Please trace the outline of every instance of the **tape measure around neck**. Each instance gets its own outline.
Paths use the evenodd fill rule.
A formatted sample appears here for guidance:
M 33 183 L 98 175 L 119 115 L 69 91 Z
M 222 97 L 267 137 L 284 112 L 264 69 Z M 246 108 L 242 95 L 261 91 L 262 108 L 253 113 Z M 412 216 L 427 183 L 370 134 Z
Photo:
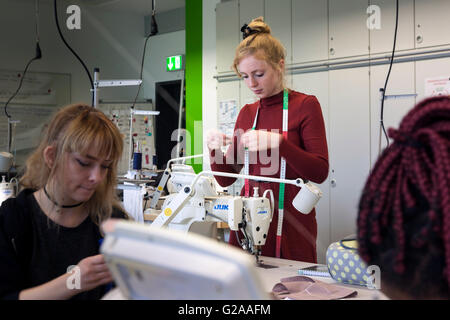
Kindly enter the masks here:
M 285 184 L 281 182 L 279 189 L 278 222 L 277 226 L 276 249 L 276 257 L 280 258 L 281 244 L 282 226 L 284 215 L 284 204 Z M 284 88 L 283 93 L 283 103 L 282 126 L 282 130 L 283 138 L 287 140 L 288 126 L 288 90 Z M 249 152 L 247 148 L 245 148 L 244 170 L 244 174 L 249 176 Z M 281 157 L 280 179 L 285 179 L 286 169 L 286 161 L 284 157 Z M 249 197 L 250 190 L 249 189 L 249 182 L 246 178 L 244 187 L 245 193 L 245 197 Z M 253 125 L 252 130 L 255 130 L 259 113 L 259 109 L 258 107 L 255 117 Z
M 245 147 L 244 160 L 244 173 L 245 175 L 249 175 L 249 152 L 247 147 Z M 250 190 L 249 189 L 249 180 L 245 178 L 244 183 L 245 197 L 249 197 Z M 259 107 L 258 107 L 254 121 L 253 125 L 251 130 L 255 130 L 259 113 Z

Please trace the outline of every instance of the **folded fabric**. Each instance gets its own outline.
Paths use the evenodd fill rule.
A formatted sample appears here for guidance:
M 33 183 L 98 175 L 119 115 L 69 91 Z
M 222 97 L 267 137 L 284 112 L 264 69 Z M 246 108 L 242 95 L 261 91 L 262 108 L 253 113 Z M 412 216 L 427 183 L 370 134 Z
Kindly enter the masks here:
M 353 289 L 345 288 L 341 286 L 322 282 L 305 276 L 292 276 L 294 277 L 283 278 L 273 287 L 272 292 L 277 299 L 285 299 L 285 298 L 297 300 L 325 300 L 340 299 L 354 297 L 357 295 L 357 291 Z

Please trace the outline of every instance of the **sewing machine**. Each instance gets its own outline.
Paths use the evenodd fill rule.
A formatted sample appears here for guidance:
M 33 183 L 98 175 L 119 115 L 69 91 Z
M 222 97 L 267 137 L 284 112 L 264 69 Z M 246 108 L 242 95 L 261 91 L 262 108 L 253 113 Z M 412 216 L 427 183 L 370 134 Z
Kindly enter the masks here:
M 240 178 L 245 178 L 262 181 L 269 181 L 292 184 L 303 188 L 294 200 L 294 206 L 301 212 L 305 214 L 310 212 L 321 196 L 321 190 L 309 183 L 305 184 L 301 179 L 291 180 L 217 172 L 205 171 L 196 175 L 191 167 L 183 165 L 174 165 L 167 181 L 167 186 L 170 193 L 167 197 L 159 199 L 163 201 L 160 209 L 150 209 L 154 212 L 160 213 L 150 226 L 159 228 L 165 227 L 186 232 L 192 231 L 194 224 L 213 224 L 219 221 L 226 222 L 232 231 L 241 231 L 244 237 L 240 243 L 241 247 L 255 256 L 257 261 L 261 253 L 261 248 L 265 243 L 269 227 L 272 220 L 274 210 L 272 206 L 274 203 L 272 190 L 266 190 L 261 197 L 258 193 L 258 188 L 254 188 L 252 197 L 221 195 L 216 191 L 213 175 L 217 175 Z M 271 201 L 266 197 L 268 193 L 271 197 Z
M 236 231 L 241 230 L 245 237 L 241 245 L 246 250 L 258 257 L 260 254 L 260 249 L 265 243 L 269 226 L 272 220 L 273 212 L 269 199 L 264 196 L 269 192 L 272 194 L 272 190 L 267 190 L 262 198 L 255 193 L 253 197 L 248 198 L 236 196 L 219 196 L 214 187 L 214 182 L 212 177 L 202 177 L 191 187 L 190 185 L 196 177 L 195 175 L 186 175 L 178 173 L 173 173 L 173 181 L 169 181 L 168 188 L 179 192 L 170 194 L 165 200 L 162 206 L 161 211 L 157 218 L 153 221 L 152 226 L 157 227 L 162 227 L 166 226 L 171 229 L 175 229 L 189 232 L 194 223 L 209 224 L 214 224 L 221 221 L 226 222 L 231 230 Z M 186 182 L 182 185 L 179 180 Z

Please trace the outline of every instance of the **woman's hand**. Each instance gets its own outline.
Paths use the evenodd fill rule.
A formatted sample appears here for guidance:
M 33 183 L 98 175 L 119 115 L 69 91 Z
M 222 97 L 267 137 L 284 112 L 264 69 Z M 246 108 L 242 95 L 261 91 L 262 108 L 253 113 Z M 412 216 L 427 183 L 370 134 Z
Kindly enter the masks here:
M 282 140 L 283 136 L 277 133 L 263 130 L 249 130 L 243 134 L 241 138 L 241 142 L 243 146 L 248 148 L 248 150 L 252 152 L 278 148 Z
M 223 133 L 217 130 L 210 130 L 207 135 L 207 146 L 209 150 L 210 151 L 219 149 L 223 146 L 225 146 L 230 143 L 231 143 L 231 137 L 226 135 Z
M 81 291 L 88 291 L 97 287 L 108 283 L 113 281 L 112 276 L 105 262 L 102 253 L 97 255 L 85 258 L 79 262 L 77 266 L 80 268 L 80 276 Z
M 102 254 L 91 256 L 84 259 L 79 262 L 76 267 L 80 269 L 73 274 L 73 275 L 69 272 L 41 285 L 20 291 L 19 296 L 19 300 L 51 300 L 68 299 L 82 292 L 90 290 L 113 281 L 113 279 L 107 267 Z

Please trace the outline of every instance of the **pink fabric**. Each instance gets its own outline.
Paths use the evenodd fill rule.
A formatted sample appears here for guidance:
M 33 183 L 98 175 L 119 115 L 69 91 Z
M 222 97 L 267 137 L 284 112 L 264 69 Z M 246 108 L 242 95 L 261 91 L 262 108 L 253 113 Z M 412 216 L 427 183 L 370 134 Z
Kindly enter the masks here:
M 305 276 L 293 276 L 295 277 L 282 278 L 280 283 L 278 283 L 273 287 L 272 292 L 277 299 L 283 299 L 287 298 L 297 300 L 327 300 L 349 298 L 357 295 L 357 291 L 353 289 L 345 288 L 341 286 L 322 282 Z

